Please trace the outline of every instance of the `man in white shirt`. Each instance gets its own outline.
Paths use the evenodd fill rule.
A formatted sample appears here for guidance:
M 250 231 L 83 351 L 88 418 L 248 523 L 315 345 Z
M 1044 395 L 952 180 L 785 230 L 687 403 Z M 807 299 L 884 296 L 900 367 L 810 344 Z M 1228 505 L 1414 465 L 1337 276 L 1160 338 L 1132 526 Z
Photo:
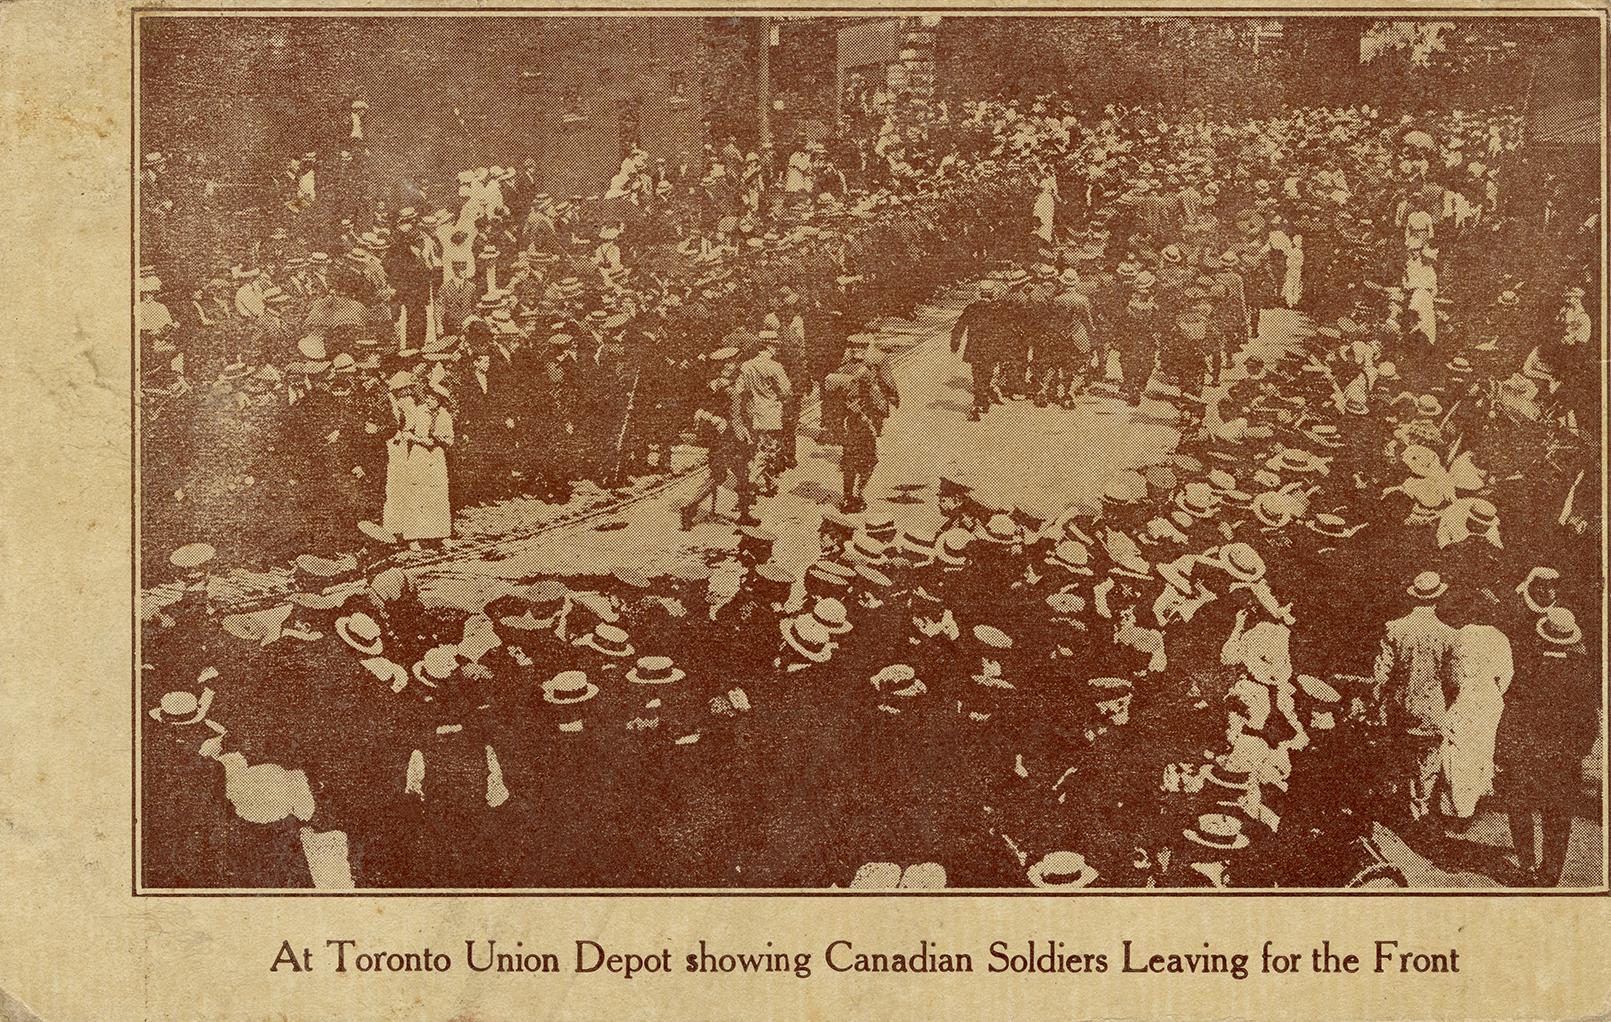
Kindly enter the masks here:
M 1415 606 L 1407 615 L 1387 623 L 1375 665 L 1375 686 L 1378 721 L 1388 726 L 1402 757 L 1398 765 L 1407 772 L 1408 815 L 1413 821 L 1426 817 L 1441 768 L 1448 694 L 1458 690 L 1454 672 L 1459 632 L 1438 617 L 1435 604 L 1449 589 L 1436 572 L 1419 573 L 1407 590 Z

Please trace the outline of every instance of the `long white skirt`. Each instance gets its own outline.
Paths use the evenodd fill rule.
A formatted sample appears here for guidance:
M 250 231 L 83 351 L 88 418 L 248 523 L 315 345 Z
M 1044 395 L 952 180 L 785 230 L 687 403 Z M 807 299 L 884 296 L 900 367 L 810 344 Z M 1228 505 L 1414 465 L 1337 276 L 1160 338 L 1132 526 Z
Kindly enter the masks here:
M 385 499 L 382 516 L 382 528 L 396 537 L 402 535 L 404 530 L 406 497 L 411 485 L 407 478 L 409 469 L 407 455 L 409 445 L 399 437 L 393 437 L 387 444 L 387 465 L 385 489 Z
M 406 540 L 442 539 L 451 536 L 451 512 L 445 452 L 442 448 L 410 444 L 406 458 L 405 476 L 408 488 L 402 493 L 403 507 L 400 535 Z

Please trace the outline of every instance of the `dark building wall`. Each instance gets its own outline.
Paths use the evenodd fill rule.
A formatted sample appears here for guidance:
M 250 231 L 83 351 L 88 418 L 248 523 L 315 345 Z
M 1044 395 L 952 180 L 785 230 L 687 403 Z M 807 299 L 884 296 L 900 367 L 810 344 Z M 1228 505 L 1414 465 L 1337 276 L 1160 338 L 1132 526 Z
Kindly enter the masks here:
M 658 156 L 700 148 L 702 115 L 697 60 L 702 21 L 692 18 L 357 18 L 147 17 L 141 21 L 141 140 L 144 148 L 206 159 L 221 178 L 259 181 L 278 172 L 284 161 L 312 148 L 331 160 L 345 144 L 348 104 L 358 96 L 370 102 L 374 172 L 438 186 L 460 168 L 537 159 L 555 193 L 593 194 L 602 191 L 619 164 L 623 148 L 635 140 Z M 583 120 L 565 121 L 566 112 L 583 114 Z

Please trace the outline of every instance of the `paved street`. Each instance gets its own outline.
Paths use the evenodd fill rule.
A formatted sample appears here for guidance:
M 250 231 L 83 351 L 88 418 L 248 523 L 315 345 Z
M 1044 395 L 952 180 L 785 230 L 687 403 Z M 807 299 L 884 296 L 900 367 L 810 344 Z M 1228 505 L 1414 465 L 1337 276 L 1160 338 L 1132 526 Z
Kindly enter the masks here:
M 890 514 L 900 526 L 934 528 L 939 522 L 933 489 L 942 474 L 1049 518 L 1076 504 L 1095 506 L 1104 480 L 1115 470 L 1152 463 L 1179 440 L 1167 420 L 1173 410 L 1161 402 L 1147 401 L 1139 412 L 1111 397 L 1088 395 L 1072 410 L 1015 402 L 992 409 L 980 423 L 969 422 L 968 368 L 948 348 L 948 335 L 958 310 L 921 309 L 917 322 L 882 332 L 879 345 L 891 353 L 902 402 L 885 424 L 879 466 L 865 492 L 871 510 Z M 423 592 L 442 603 L 463 604 L 483 598 L 485 580 L 607 572 L 615 565 L 631 565 L 651 574 L 679 559 L 717 560 L 735 544 L 732 522 L 703 516 L 688 534 L 678 530 L 677 508 L 698 488 L 703 476 L 697 473 L 619 511 L 419 571 Z M 777 496 L 758 500 L 756 514 L 778 538 L 774 559 L 798 572 L 816 558 L 821 507 L 839 498 L 839 448 L 817 444 L 815 409 L 804 414 L 797 468 L 780 476 Z M 894 488 L 900 484 L 923 484 L 915 504 Z M 724 490 L 721 511 L 730 513 L 734 495 Z

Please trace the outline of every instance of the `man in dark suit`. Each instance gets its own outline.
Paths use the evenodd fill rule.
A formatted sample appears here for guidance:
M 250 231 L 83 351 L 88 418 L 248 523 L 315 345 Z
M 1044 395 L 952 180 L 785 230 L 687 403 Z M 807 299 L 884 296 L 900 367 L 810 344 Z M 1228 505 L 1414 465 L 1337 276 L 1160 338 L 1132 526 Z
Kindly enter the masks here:
M 418 349 L 423 346 L 425 337 L 426 308 L 430 295 L 432 273 L 425 259 L 423 238 L 411 217 L 399 221 L 397 228 L 397 241 L 386 252 L 384 263 L 386 281 L 395 293 L 395 302 L 405 311 L 405 344 L 407 348 Z
M 473 355 L 455 390 L 460 408 L 455 424 L 458 433 L 461 505 L 470 506 L 507 495 L 509 474 L 517 464 L 521 446 L 516 417 L 520 409 L 516 396 L 512 354 L 506 346 L 499 345 L 484 321 L 471 321 L 466 334 Z
M 1001 287 L 997 281 L 987 280 L 979 284 L 979 297 L 966 307 L 951 332 L 951 350 L 961 353 L 962 359 L 971 368 L 973 406 L 969 414 L 970 421 L 978 421 L 992 402 L 992 380 L 996 365 L 1000 362 L 1012 340 L 1012 324 L 1000 302 Z

